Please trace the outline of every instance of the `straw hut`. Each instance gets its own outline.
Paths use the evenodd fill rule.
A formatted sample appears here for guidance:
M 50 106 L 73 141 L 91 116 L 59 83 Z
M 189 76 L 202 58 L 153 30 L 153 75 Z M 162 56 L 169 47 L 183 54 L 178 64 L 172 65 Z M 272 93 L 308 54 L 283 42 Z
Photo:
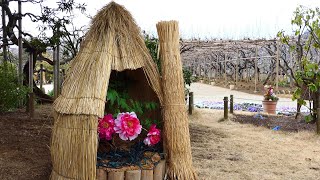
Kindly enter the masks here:
M 86 35 L 79 52 L 72 62 L 66 78 L 64 82 L 61 94 L 54 102 L 55 120 L 51 140 L 51 156 L 53 168 L 51 175 L 51 179 L 57 180 L 76 179 L 82 179 L 91 180 L 96 179 L 97 134 L 98 116 L 103 118 L 107 91 L 111 73 L 121 72 L 133 80 L 139 81 L 146 86 L 137 86 L 139 93 L 133 91 L 133 94 L 142 94 L 141 91 L 151 89 L 148 93 L 143 93 L 143 97 L 148 96 L 152 99 L 156 97 L 161 106 L 162 101 L 159 72 L 149 53 L 145 45 L 139 29 L 129 12 L 123 7 L 113 2 L 111 2 L 98 13 L 92 21 L 91 27 Z

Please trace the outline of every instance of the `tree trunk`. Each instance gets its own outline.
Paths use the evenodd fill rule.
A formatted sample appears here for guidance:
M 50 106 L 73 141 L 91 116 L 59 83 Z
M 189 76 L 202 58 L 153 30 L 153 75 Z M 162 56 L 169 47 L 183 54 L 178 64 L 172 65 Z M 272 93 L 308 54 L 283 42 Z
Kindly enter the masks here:
M 33 79 L 33 89 L 34 93 L 37 97 L 37 102 L 42 103 L 51 103 L 53 102 L 53 98 L 50 96 L 46 94 L 40 89 L 37 87 L 35 82 Z M 28 86 L 29 82 L 29 61 L 24 65 L 23 72 L 23 73 L 25 77 L 23 83 L 26 86 Z M 36 56 L 34 56 L 34 60 L 36 59 Z M 37 63 L 34 63 L 34 68 L 35 66 L 35 64 Z M 37 61 L 35 61 L 33 61 L 35 62 Z

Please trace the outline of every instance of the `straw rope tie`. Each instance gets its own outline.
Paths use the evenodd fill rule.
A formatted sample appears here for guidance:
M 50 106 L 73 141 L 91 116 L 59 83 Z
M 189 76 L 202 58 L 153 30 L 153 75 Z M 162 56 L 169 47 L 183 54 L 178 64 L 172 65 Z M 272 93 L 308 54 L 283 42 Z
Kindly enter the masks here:
M 76 97 L 78 98 L 72 97 L 67 97 L 62 94 L 58 95 L 64 97 L 62 98 L 71 99 L 95 99 L 103 101 L 106 101 L 102 99 L 97 97 Z
M 143 56 L 144 55 L 129 56 L 123 56 L 125 55 L 121 56 L 117 56 L 112 53 L 109 51 L 89 51 L 91 52 L 87 51 L 82 51 L 81 53 L 87 54 L 102 53 L 106 53 L 112 56 L 113 57 L 121 59 L 124 58 L 135 58 L 139 57 L 139 58 Z
M 160 107 L 173 106 L 187 106 L 184 104 L 165 104 L 167 105 L 163 105 Z
M 96 131 L 99 129 L 91 129 L 77 128 L 71 128 L 67 127 L 57 126 L 57 128 L 69 129 L 73 129 L 84 130 L 89 130 L 92 131 L 90 130 Z

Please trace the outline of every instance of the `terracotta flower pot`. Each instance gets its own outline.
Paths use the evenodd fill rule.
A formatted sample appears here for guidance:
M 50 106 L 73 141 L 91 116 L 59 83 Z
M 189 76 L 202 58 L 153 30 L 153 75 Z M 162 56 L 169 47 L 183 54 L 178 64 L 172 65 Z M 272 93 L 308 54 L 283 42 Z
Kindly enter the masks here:
M 277 101 L 264 101 L 266 100 L 262 101 L 263 107 L 263 112 L 265 112 L 269 114 L 276 114 L 276 109 Z

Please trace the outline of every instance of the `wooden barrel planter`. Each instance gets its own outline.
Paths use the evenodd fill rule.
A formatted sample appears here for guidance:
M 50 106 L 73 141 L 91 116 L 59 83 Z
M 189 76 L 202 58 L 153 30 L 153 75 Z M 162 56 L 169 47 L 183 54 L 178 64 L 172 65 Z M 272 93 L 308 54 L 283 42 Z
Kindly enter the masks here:
M 262 101 L 263 107 L 263 112 L 265 112 L 269 114 L 276 114 L 276 109 L 277 101 Z
M 121 171 L 121 169 L 110 169 L 102 167 L 98 167 L 97 170 L 97 180 L 163 180 L 165 176 L 166 162 L 165 160 L 161 160 L 153 169 L 141 169 L 125 170 Z

